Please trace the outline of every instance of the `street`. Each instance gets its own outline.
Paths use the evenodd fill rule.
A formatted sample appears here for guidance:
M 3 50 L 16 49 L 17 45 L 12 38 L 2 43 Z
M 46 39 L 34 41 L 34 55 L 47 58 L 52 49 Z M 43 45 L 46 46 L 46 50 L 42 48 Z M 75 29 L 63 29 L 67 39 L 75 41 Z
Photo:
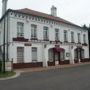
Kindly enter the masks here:
M 31 72 L 22 73 L 21 76 L 20 76 L 17 78 L 9 80 L 0 81 L 0 90 L 90 90 L 90 66 L 89 64 L 87 65 L 80 66 L 74 67 L 63 68 L 57 69 L 47 70 L 45 71 Z

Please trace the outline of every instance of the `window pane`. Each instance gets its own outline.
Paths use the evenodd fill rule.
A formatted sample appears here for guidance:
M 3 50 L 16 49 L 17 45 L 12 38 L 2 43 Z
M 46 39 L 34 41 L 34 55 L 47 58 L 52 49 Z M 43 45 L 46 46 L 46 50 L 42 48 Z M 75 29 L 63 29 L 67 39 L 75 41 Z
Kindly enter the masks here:
M 37 38 L 37 26 L 35 25 L 31 25 L 31 38 Z
M 65 41 L 69 40 L 67 38 L 67 32 L 68 31 L 64 30 L 64 41 Z
M 86 43 L 86 35 L 84 33 L 83 38 L 83 42 Z
M 48 27 L 44 27 L 43 30 L 44 28 L 43 34 L 43 38 L 46 40 L 50 39 L 48 37 Z
M 71 32 L 71 42 L 74 42 L 74 32 Z
M 20 22 L 17 22 L 17 37 L 24 37 L 24 23 Z
M 24 47 L 17 47 L 17 63 L 23 63 L 24 61 Z
M 78 33 L 78 43 L 80 43 L 80 40 L 81 36 L 80 38 L 80 33 Z
M 37 61 L 37 48 L 33 47 L 32 48 L 32 61 Z
M 55 29 L 55 40 L 59 40 L 59 29 Z

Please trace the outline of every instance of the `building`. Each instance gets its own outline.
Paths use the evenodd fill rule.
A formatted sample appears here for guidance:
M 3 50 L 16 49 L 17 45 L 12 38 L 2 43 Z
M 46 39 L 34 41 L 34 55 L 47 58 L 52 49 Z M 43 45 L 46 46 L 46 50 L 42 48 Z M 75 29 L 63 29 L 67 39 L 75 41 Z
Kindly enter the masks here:
M 53 6 L 52 6 L 50 15 L 45 13 L 39 12 L 25 8 L 26 9 L 15 10 L 9 9 L 5 12 L 0 20 L 0 49 L 1 55 L 2 57 L 3 47 L 3 41 L 4 29 L 5 31 L 5 56 L 6 61 L 11 60 L 13 60 L 13 67 L 16 68 L 38 67 L 44 67 L 61 64 L 72 64 L 81 62 L 85 62 L 89 61 L 89 50 L 88 35 L 88 31 L 68 21 L 61 18 L 57 17 L 57 8 Z

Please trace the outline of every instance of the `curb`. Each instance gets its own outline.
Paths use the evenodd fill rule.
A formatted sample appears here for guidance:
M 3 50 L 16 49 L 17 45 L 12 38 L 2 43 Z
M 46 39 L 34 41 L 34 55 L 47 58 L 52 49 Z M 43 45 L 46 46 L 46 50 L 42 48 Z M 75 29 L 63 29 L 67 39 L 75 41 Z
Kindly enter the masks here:
M 7 80 L 16 78 L 20 76 L 22 74 L 20 72 L 16 71 L 15 70 L 16 74 L 13 76 L 4 78 L 0 78 L 0 80 Z
M 38 69 L 34 68 L 30 68 L 26 69 L 27 68 L 17 70 L 17 71 L 22 73 L 29 72 L 33 72 L 44 71 L 52 69 L 59 69 L 60 67 L 60 69 L 64 68 L 73 67 L 81 66 L 90 64 L 90 63 L 79 63 L 81 64 L 76 64 L 68 65 L 64 65 L 60 66 L 62 65 L 50 67 L 44 68 L 36 68 Z M 30 69 L 30 70 L 29 71 L 29 69 Z

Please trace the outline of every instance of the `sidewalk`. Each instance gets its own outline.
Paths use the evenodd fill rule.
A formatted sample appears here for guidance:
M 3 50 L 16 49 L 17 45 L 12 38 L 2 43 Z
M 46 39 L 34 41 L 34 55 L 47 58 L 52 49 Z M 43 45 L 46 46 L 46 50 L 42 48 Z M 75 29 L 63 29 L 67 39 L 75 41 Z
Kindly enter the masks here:
M 90 64 L 90 62 L 84 62 L 86 63 L 82 63 L 72 64 L 61 65 L 53 66 L 46 67 L 34 68 L 30 68 L 18 69 L 15 71 L 24 72 L 29 72 L 42 71 L 52 69 L 60 68 L 73 67 L 84 65 Z

